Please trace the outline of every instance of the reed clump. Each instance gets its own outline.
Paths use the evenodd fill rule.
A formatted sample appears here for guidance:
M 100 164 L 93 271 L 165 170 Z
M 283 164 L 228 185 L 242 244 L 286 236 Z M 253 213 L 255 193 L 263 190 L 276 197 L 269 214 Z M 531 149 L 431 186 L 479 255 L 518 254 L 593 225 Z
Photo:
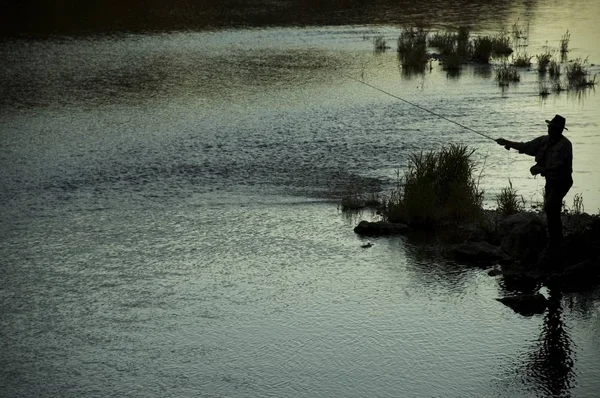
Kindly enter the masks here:
M 341 202 L 339 206 L 339 210 L 346 212 L 357 212 L 364 209 L 368 208 L 377 209 L 380 205 L 381 200 L 377 193 L 369 192 L 362 192 L 358 190 L 348 190 L 342 195 Z
M 436 33 L 429 37 L 428 42 L 428 46 L 439 49 L 442 55 L 446 55 L 451 54 L 455 52 L 455 47 L 458 40 L 458 35 L 454 33 L 450 32 L 445 32 L 443 33 Z
M 552 59 L 549 65 L 548 70 L 550 77 L 554 79 L 559 77 L 561 75 L 560 66 L 560 65 L 556 60 Z
M 568 30 L 567 30 L 565 34 L 565 35 L 562 36 L 560 40 L 560 51 L 563 56 L 566 56 L 566 53 L 570 50 L 568 49 L 570 40 L 570 34 Z
M 537 68 L 539 73 L 545 73 L 547 70 L 552 60 L 552 55 L 549 51 L 544 53 L 535 55 L 537 62 Z
M 379 52 L 377 53 L 384 52 L 391 47 L 387 46 L 387 42 L 384 38 L 383 36 L 378 36 L 373 39 L 374 48 L 375 52 Z
M 526 202 L 522 195 L 519 195 L 517 191 L 513 186 L 509 178 L 509 186 L 501 189 L 500 193 L 496 195 L 497 211 L 504 217 L 508 216 L 524 211 Z
M 483 191 L 478 188 L 478 181 L 473 175 L 474 169 L 473 150 L 464 145 L 451 144 L 437 151 L 420 152 L 409 157 L 408 167 L 403 176 L 402 182 L 384 203 L 381 212 L 384 218 L 391 222 L 403 222 L 413 226 L 428 227 L 433 227 L 437 224 L 445 222 L 474 220 L 480 216 L 482 211 Z
M 513 51 L 511 47 L 510 38 L 506 32 L 502 32 L 497 35 L 491 37 L 492 45 L 492 50 L 493 54 L 502 56 L 506 56 L 510 55 Z
M 427 32 L 422 28 L 408 28 L 410 29 L 405 29 L 401 32 L 397 42 L 397 50 L 399 59 L 403 67 L 411 69 L 423 69 L 429 58 L 426 50 L 427 44 Z
M 473 61 L 485 64 L 489 64 L 494 47 L 492 39 L 490 36 L 483 36 L 481 37 L 477 37 L 473 40 L 472 51 L 472 57 Z
M 516 67 L 505 62 L 497 67 L 496 68 L 496 79 L 500 85 L 507 85 L 512 82 L 520 82 L 520 76 L 518 71 Z
M 531 56 L 526 53 L 520 53 L 513 56 L 513 65 L 516 67 L 530 67 L 531 65 L 531 60 L 532 56 Z
M 565 68 L 567 79 L 568 85 L 573 88 L 582 88 L 596 85 L 595 76 L 590 80 L 589 77 L 589 70 L 587 66 L 587 57 L 584 61 L 580 58 L 571 61 Z

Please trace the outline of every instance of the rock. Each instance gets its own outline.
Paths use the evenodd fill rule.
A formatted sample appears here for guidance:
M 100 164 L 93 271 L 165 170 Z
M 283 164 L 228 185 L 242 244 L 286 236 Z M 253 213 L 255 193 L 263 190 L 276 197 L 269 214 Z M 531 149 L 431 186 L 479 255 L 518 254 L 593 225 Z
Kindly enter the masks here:
M 484 263 L 488 264 L 501 258 L 502 254 L 500 248 L 484 241 L 479 241 L 477 242 L 467 242 L 454 246 L 450 251 L 451 257 L 458 261 L 473 263 Z
M 496 299 L 515 311 L 515 312 L 525 316 L 529 316 L 542 313 L 546 310 L 548 303 L 546 297 L 539 293 L 535 294 L 525 294 L 516 296 L 512 296 Z
M 524 263 L 533 264 L 537 263 L 538 254 L 547 243 L 545 221 L 538 215 L 534 213 L 523 212 L 512 215 L 500 221 L 498 227 L 498 231 L 501 238 L 501 247 L 504 252 L 510 256 Z
M 378 222 L 371 222 L 363 220 L 354 228 L 354 232 L 360 235 L 365 236 L 378 236 L 389 235 L 404 234 L 410 231 L 410 229 L 407 225 L 399 223 L 393 223 L 380 221 Z
M 594 287 L 600 283 L 600 259 L 595 260 L 587 260 L 571 266 L 567 268 L 560 274 L 552 276 L 548 278 L 548 284 L 561 290 L 567 292 L 572 292 L 583 291 Z

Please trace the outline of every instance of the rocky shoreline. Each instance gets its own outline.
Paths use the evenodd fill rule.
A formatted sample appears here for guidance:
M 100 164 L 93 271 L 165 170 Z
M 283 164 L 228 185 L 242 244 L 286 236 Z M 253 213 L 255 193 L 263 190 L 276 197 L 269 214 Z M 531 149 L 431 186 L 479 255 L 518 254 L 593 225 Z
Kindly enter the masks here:
M 544 286 L 554 291 L 565 292 L 579 292 L 597 288 L 600 284 L 600 215 L 580 214 L 563 215 L 563 221 L 565 238 L 559 247 L 548 247 L 545 215 L 534 212 L 523 212 L 504 217 L 494 210 L 486 210 L 482 221 L 475 223 L 454 223 L 437 226 L 432 233 L 435 237 L 435 243 L 441 246 L 444 257 L 457 263 L 487 269 L 490 276 L 503 278 L 512 282 L 526 282 L 531 285 Z M 358 235 L 376 237 L 394 235 L 410 235 L 422 232 L 417 228 L 398 223 L 362 221 L 353 229 Z M 525 315 L 538 314 L 543 307 L 543 301 L 538 294 L 524 294 L 498 299 L 518 312 Z

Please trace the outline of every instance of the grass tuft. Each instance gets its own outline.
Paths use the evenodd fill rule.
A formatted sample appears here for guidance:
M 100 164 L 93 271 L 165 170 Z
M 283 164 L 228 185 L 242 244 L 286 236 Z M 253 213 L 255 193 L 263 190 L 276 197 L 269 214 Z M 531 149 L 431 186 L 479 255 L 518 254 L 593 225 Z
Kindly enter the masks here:
M 473 40 L 472 57 L 473 61 L 479 63 L 488 64 L 490 60 L 494 47 L 492 37 L 488 36 L 483 36 L 481 37 L 477 37 Z
M 410 156 L 407 169 L 402 178 L 402 182 L 386 202 L 382 213 L 385 219 L 394 222 L 405 222 L 416 226 L 433 227 L 440 222 L 476 219 L 481 214 L 482 208 L 483 191 L 479 190 L 477 180 L 473 177 L 474 165 L 472 158 L 474 151 L 466 146 L 452 144 L 437 151 L 421 152 Z
M 562 36 L 560 42 L 560 50 L 561 54 L 566 55 L 566 54 L 569 50 L 568 48 L 570 40 L 570 34 L 568 30 L 567 30 L 565 34 L 565 35 Z
M 558 78 L 561 74 L 560 69 L 560 65 L 557 61 L 553 60 L 551 60 L 548 68 L 549 74 L 551 78 Z
M 532 56 L 531 56 L 526 53 L 522 53 L 524 54 L 517 54 L 513 56 L 513 65 L 516 67 L 530 67 L 531 65 L 531 60 Z
M 535 55 L 537 62 L 537 68 L 539 73 L 545 73 L 547 70 L 550 63 L 552 59 L 552 55 L 549 51 L 544 53 Z
M 422 28 L 408 28 L 410 29 L 405 29 L 401 32 L 397 42 L 397 48 L 399 59 L 403 67 L 411 69 L 423 69 L 429 58 L 426 50 L 427 44 L 427 32 Z
M 518 195 L 517 190 L 513 188 L 512 183 L 509 178 L 509 186 L 502 189 L 500 193 L 496 195 L 496 201 L 498 208 L 497 208 L 501 215 L 506 217 L 515 214 L 524 210 L 525 208 L 525 200 L 522 195 Z
M 513 51 L 510 45 L 510 37 L 506 32 L 502 32 L 497 35 L 491 38 L 492 44 L 492 52 L 496 55 L 506 56 L 510 55 Z
M 577 88 L 582 88 L 596 85 L 595 76 L 590 81 L 588 78 L 589 74 L 589 70 L 586 65 L 587 63 L 587 57 L 584 61 L 580 58 L 570 61 L 569 65 L 567 65 L 565 69 L 568 83 L 570 87 Z
M 520 82 L 520 76 L 518 71 L 516 67 L 512 65 L 506 64 L 508 63 L 504 63 L 496 68 L 496 79 L 500 85 L 507 85 L 512 82 Z
M 381 53 L 386 51 L 389 47 L 386 41 L 383 36 L 378 36 L 373 39 L 374 49 L 376 53 Z

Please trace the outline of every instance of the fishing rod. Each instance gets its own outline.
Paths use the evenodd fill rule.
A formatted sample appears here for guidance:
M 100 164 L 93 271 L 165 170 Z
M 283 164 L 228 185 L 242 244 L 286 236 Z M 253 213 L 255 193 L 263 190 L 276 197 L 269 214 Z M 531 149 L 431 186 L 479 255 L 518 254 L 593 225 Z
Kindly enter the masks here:
M 463 128 L 493 141 L 495 142 L 497 140 L 485 134 L 479 132 L 471 128 L 437 113 L 430 110 L 419 105 L 388 92 L 382 89 L 359 79 L 353 77 L 349 75 L 344 74 L 342 75 L 351 79 L 374 89 L 406 103 L 422 110 L 431 114 L 439 117 L 447 121 L 455 124 Z

